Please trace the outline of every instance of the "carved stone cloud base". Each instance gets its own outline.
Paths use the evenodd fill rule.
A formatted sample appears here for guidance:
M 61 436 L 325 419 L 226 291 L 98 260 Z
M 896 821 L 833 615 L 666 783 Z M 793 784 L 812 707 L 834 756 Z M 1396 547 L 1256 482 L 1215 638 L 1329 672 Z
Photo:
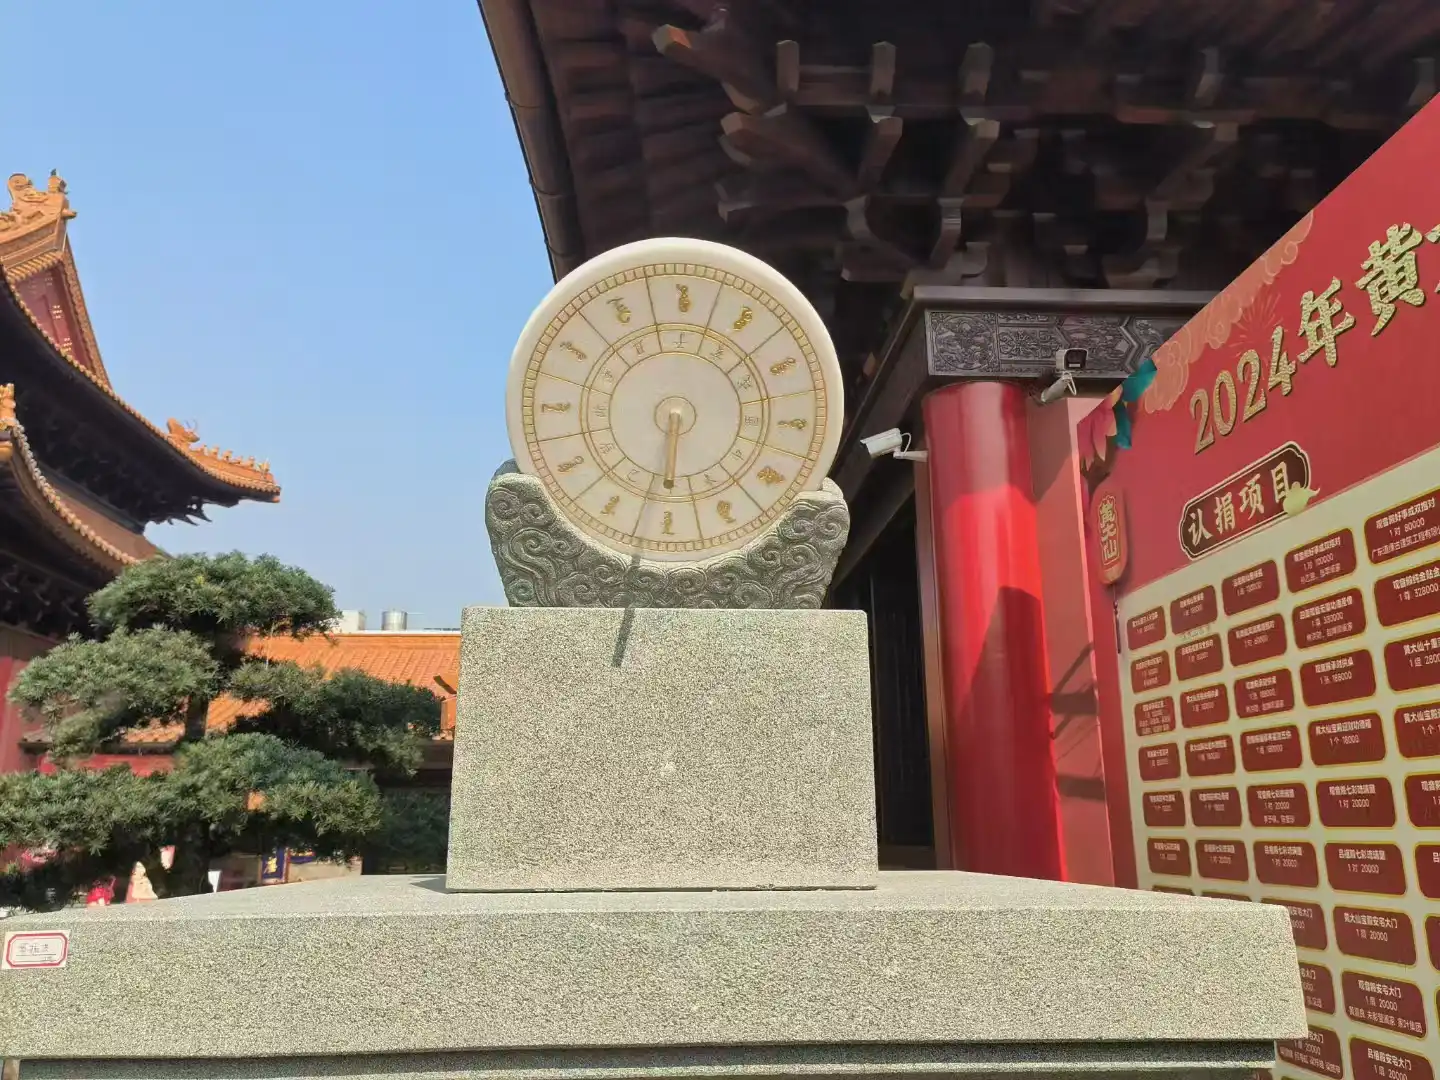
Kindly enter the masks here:
M 849 510 L 837 486 L 827 479 L 821 491 L 803 493 L 772 527 L 740 550 L 694 562 L 674 563 L 620 555 L 586 537 L 563 518 L 537 478 L 519 472 L 512 459 L 500 468 L 490 482 L 486 503 L 486 522 L 505 593 L 512 607 L 752 608 L 785 609 L 819 608 L 849 534 Z

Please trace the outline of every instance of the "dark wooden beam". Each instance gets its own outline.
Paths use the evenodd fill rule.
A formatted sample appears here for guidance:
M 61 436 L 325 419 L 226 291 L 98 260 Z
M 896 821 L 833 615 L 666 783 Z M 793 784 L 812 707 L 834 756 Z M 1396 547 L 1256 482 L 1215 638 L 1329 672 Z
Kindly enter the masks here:
M 1414 81 L 1413 88 L 1406 102 L 1406 110 L 1412 113 L 1417 111 L 1430 101 L 1437 92 L 1436 58 L 1432 57 L 1422 57 L 1414 60 Z
M 893 43 L 881 41 L 873 44 L 871 51 L 869 89 L 869 114 L 872 119 L 891 115 L 893 111 L 893 95 L 897 58 L 897 49 Z
M 871 117 L 856 178 L 859 190 L 866 193 L 873 192 L 879 184 L 886 168 L 903 134 L 904 122 L 901 118 L 890 115 Z
M 800 170 L 828 189 L 848 196 L 856 188 L 854 177 L 827 140 L 794 105 L 787 103 L 775 107 L 760 115 L 737 112 L 727 115 L 722 122 L 722 129 L 729 144 L 753 160 L 768 159 Z
M 636 127 L 644 134 L 700 124 L 709 124 L 717 128 L 722 118 L 731 109 L 729 101 L 713 87 L 707 84 L 702 88 L 686 92 L 671 93 L 660 97 L 635 97 L 627 92 L 630 112 Z
M 737 108 L 747 112 L 761 112 L 775 104 L 780 99 L 774 80 L 733 25 L 727 7 L 719 6 L 703 30 L 692 32 L 667 24 L 656 29 L 652 39 L 656 50 L 667 59 L 709 76 L 720 83 Z
M 1162 201 L 1170 207 L 1197 208 L 1209 199 L 1212 186 L 1210 182 L 1215 162 L 1233 150 L 1239 142 L 1239 126 L 1232 123 L 1195 125 L 1186 133 L 1183 147 L 1169 165 L 1151 193 L 1153 199 Z
M 995 53 L 991 46 L 981 41 L 968 45 L 958 72 L 958 104 L 961 109 L 981 105 L 986 101 L 993 72 Z
M 1219 96 L 1224 83 L 1224 77 L 1220 49 L 1213 47 L 1201 49 L 1188 81 L 1185 96 L 1188 106 L 1197 109 L 1205 109 L 1214 105 Z
M 1384 39 L 1373 43 L 1359 58 L 1361 70 L 1368 75 L 1380 74 L 1407 52 L 1417 48 L 1440 32 L 1440 9 L 1426 0 L 1422 0 L 1412 8 L 1412 14 L 1395 32 Z
M 811 253 L 828 252 L 834 248 L 839 234 L 839 225 L 815 221 L 778 219 L 758 221 L 743 228 L 737 238 L 742 248 L 764 255 L 801 252 Z
M 698 154 L 690 158 L 670 162 L 666 167 L 648 172 L 646 179 L 646 191 L 650 198 L 666 198 L 684 191 L 697 189 L 710 193 L 723 178 L 733 175 L 733 167 L 716 147 L 713 153 Z
M 885 225 L 877 222 L 875 200 L 869 196 L 861 195 L 845 203 L 847 233 L 866 250 L 865 259 L 894 267 L 893 274 L 885 276 L 881 280 L 901 280 L 906 272 L 917 263 L 915 257 L 890 235 Z
M 935 237 L 927 263 L 930 268 L 940 268 L 946 266 L 956 251 L 963 235 L 963 219 L 964 201 L 963 197 L 942 197 L 937 200 L 939 216 Z
M 839 207 L 842 201 L 833 193 L 817 187 L 805 178 L 791 173 L 747 173 L 728 177 L 716 184 L 717 206 L 721 220 L 737 222 L 753 215 L 769 216 L 793 210 L 820 207 Z
M 798 93 L 800 82 L 800 47 L 798 42 L 792 39 L 786 39 L 776 43 L 776 75 L 777 91 L 784 100 L 793 101 Z
M 717 145 L 718 134 L 711 125 L 699 124 L 645 135 L 641 140 L 642 155 L 648 167 L 647 173 L 656 168 L 663 168 L 677 160 L 692 159 L 696 157 L 719 157 Z
M 951 198 L 963 195 L 971 180 L 999 138 L 1001 125 L 995 120 L 962 118 L 958 128 L 956 140 L 939 194 L 940 198 Z
M 1117 289 L 1143 289 L 1150 288 L 1173 277 L 1178 269 L 1178 245 L 1171 240 L 1169 207 L 1161 201 L 1151 199 L 1146 201 L 1145 233 L 1141 242 L 1130 252 L 1108 255 L 1101 259 L 1101 266 L 1107 285 Z

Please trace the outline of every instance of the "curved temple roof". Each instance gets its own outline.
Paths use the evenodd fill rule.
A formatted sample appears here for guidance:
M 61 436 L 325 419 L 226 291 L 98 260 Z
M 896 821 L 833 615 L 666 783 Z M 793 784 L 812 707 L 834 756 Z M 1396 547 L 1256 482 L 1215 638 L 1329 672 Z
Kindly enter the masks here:
M 85 558 L 112 574 L 117 574 L 126 567 L 156 554 L 159 550 L 140 534 L 131 531 L 60 493 L 44 475 L 31 450 L 15 411 L 15 388 L 9 384 L 0 386 L 0 468 L 8 472 L 22 498 L 48 530 Z
M 3 300 L 14 305 L 50 347 L 42 350 L 55 365 L 62 365 L 103 399 L 106 407 L 144 430 L 142 436 L 168 449 L 178 466 L 194 471 L 206 489 L 217 484 L 239 498 L 278 501 L 280 490 L 267 463 L 200 444 L 196 430 L 171 418 L 164 432 L 127 403 L 114 389 L 99 352 L 81 291 L 65 226 L 76 214 L 69 204 L 65 181 L 52 173 L 43 193 L 22 173 L 8 178 L 11 208 L 0 212 L 0 263 L 4 269 Z M 52 298 L 52 310 L 36 312 L 26 299 L 27 283 L 39 284 L 43 275 L 51 275 L 44 283 L 55 286 L 60 294 Z

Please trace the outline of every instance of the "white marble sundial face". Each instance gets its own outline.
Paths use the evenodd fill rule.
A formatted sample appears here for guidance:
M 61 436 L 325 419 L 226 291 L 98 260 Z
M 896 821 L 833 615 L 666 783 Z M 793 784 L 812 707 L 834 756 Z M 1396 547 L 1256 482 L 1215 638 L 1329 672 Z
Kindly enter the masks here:
M 843 394 L 834 346 L 819 316 L 798 289 L 770 266 L 736 249 L 698 239 L 653 239 L 616 248 L 581 266 L 559 282 L 530 318 L 512 357 L 507 388 L 507 423 L 518 468 L 539 477 L 560 509 L 577 528 L 614 550 L 662 561 L 693 561 L 739 548 L 776 520 L 801 491 L 819 489 L 833 459 L 843 417 Z

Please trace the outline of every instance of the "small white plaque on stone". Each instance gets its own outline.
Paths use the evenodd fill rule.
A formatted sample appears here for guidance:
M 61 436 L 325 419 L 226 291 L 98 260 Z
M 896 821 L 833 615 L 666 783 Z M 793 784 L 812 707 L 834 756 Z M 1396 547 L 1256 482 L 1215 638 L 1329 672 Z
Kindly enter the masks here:
M 58 969 L 66 966 L 69 954 L 69 931 L 20 931 L 4 934 L 3 950 L 0 954 L 0 970 L 43 969 Z

